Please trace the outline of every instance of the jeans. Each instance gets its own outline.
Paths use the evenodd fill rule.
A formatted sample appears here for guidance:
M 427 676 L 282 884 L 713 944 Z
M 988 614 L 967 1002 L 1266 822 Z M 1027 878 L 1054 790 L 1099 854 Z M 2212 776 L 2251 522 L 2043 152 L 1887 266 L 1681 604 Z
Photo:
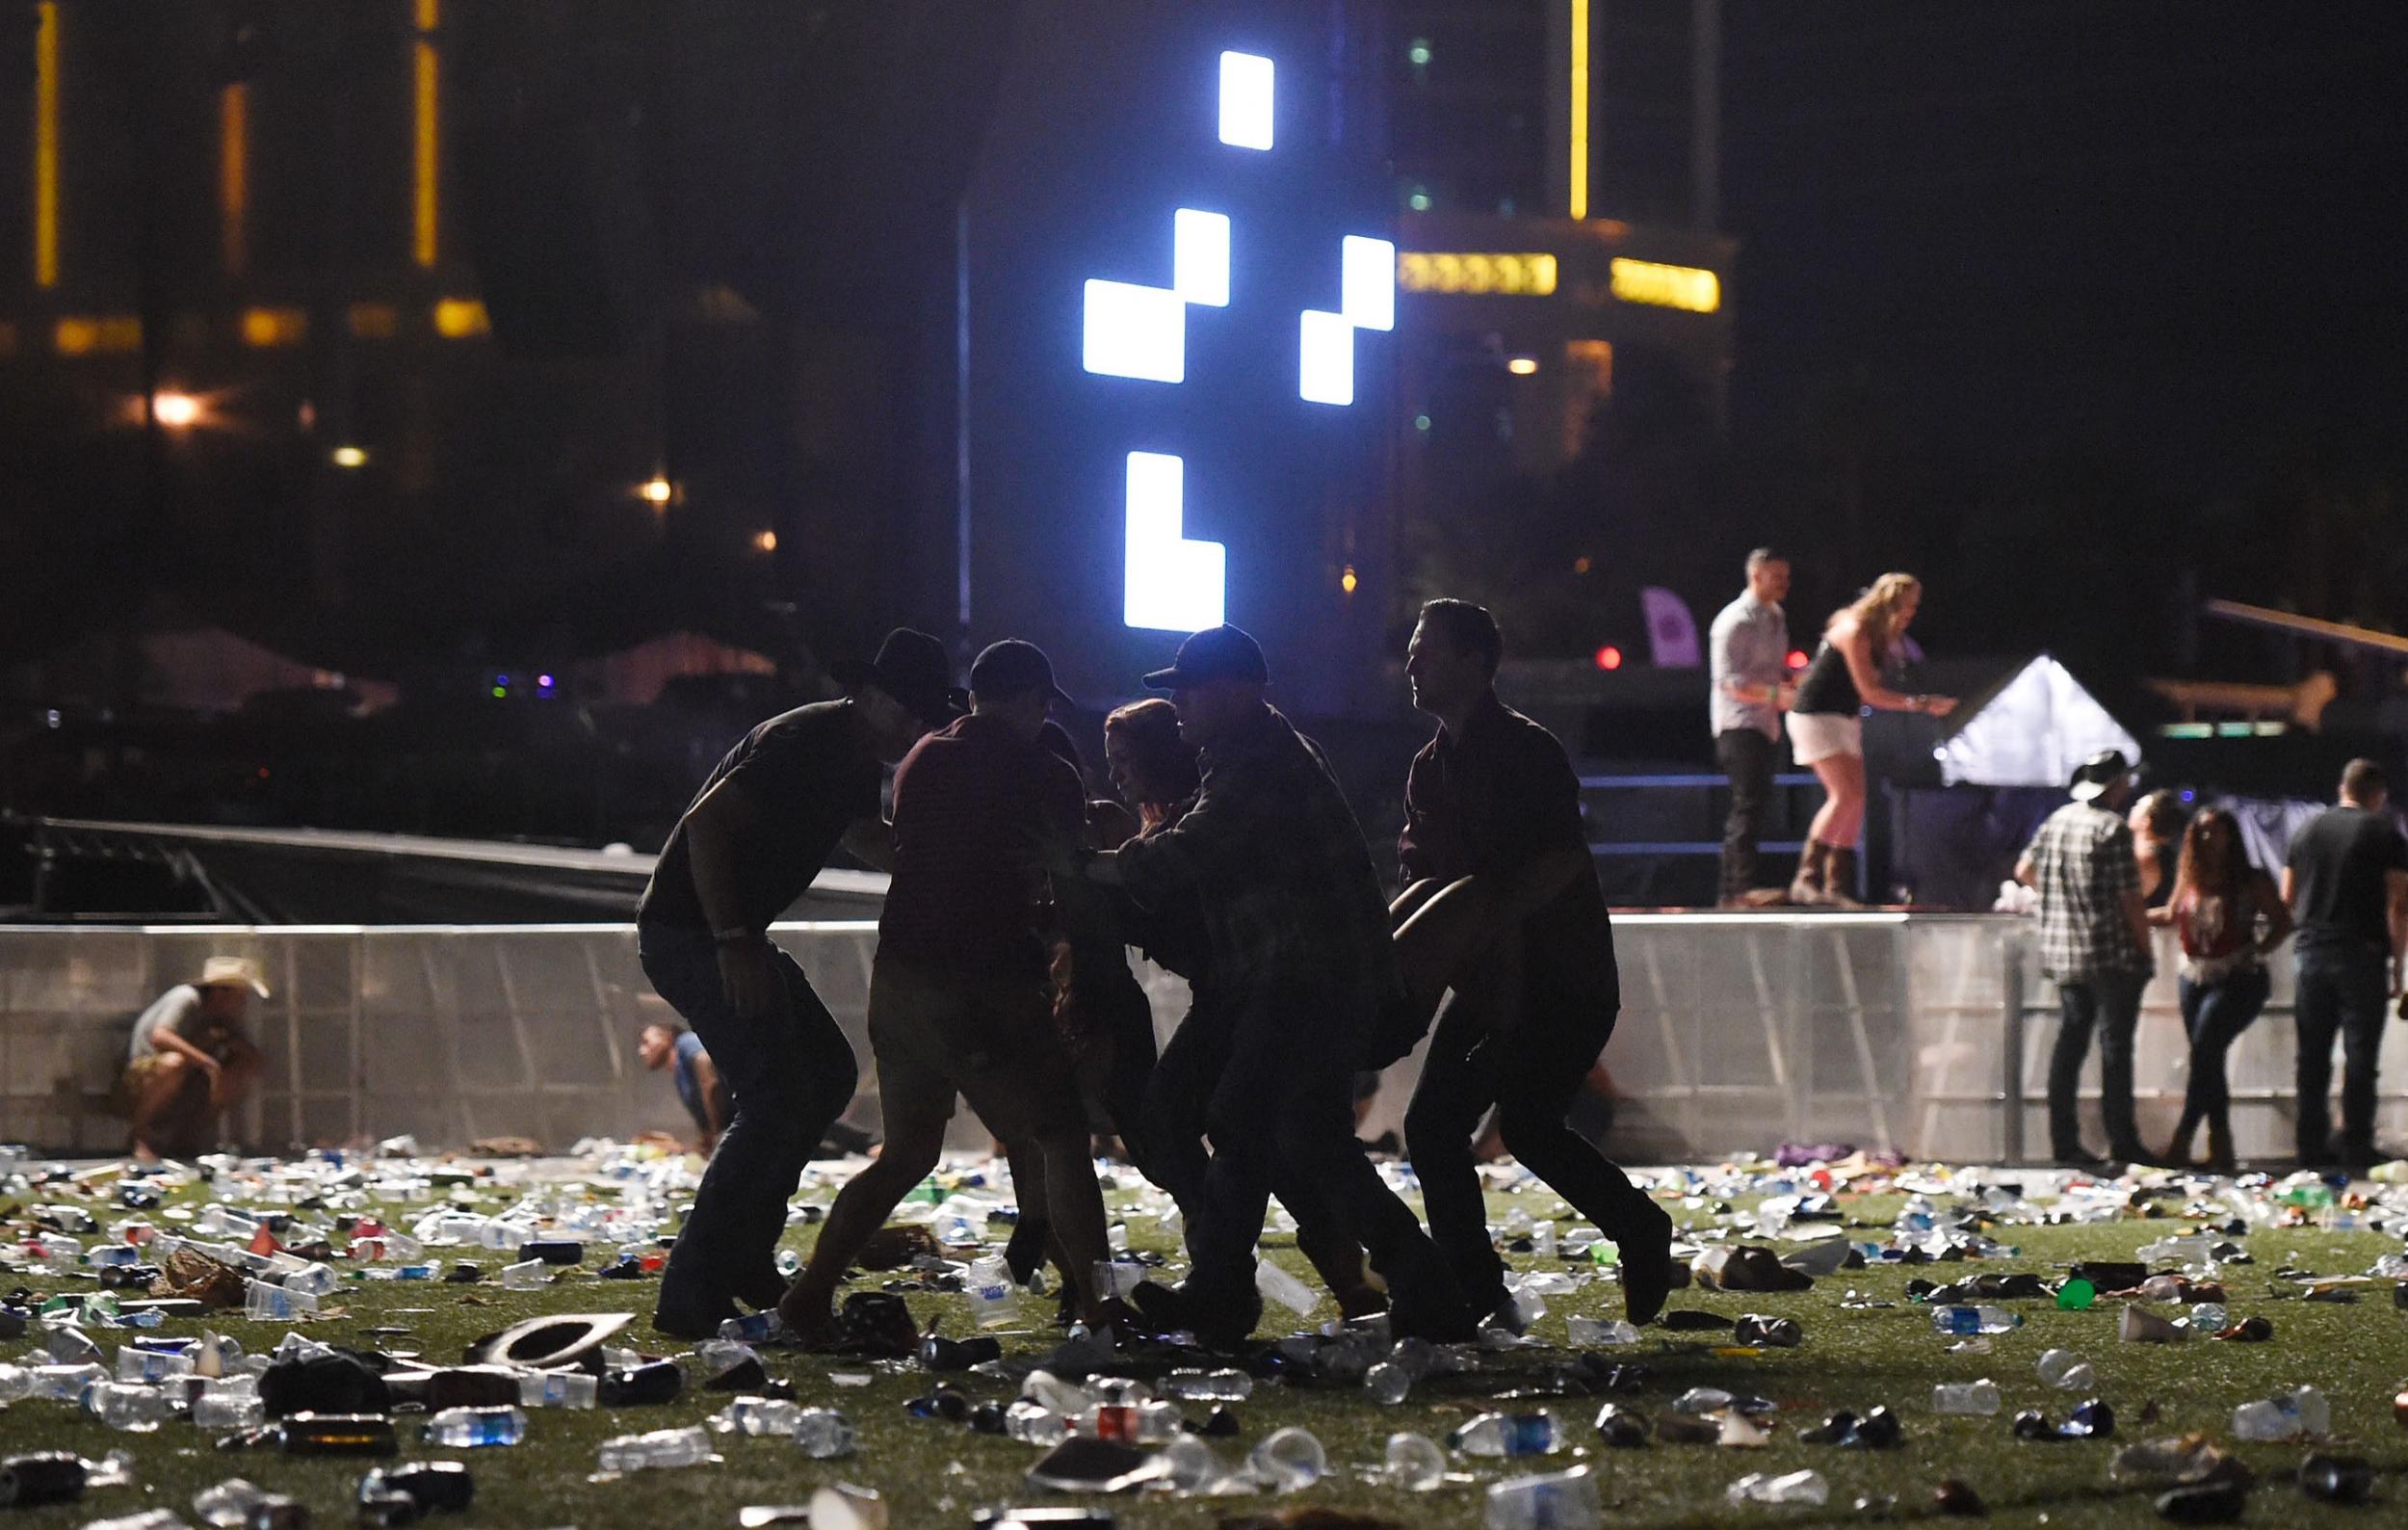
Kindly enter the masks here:
M 1509 1031 L 1492 1031 L 1480 1007 L 1458 996 L 1449 1001 L 1437 1021 L 1405 1121 L 1410 1159 L 1421 1181 L 1430 1233 L 1473 1306 L 1486 1313 L 1503 1305 L 1505 1265 L 1490 1241 L 1484 1200 L 1473 1152 L 1472 1135 L 1492 1103 L 1505 1148 L 1610 1239 L 1625 1243 L 1653 1221 L 1653 1204 L 1618 1168 L 1565 1123 L 1570 1108 L 1613 1029 L 1617 1007 L 1610 1000 L 1531 997 L 1522 1005 L 1521 1024 Z
M 1755 887 L 1758 846 L 1771 792 L 1776 746 L 1774 740 L 1752 727 L 1721 731 L 1715 738 L 1715 757 L 1730 782 L 1730 808 L 1724 827 L 1720 859 L 1720 896 L 1734 901 Z
M 2303 946 L 2297 951 L 2295 1018 L 2297 1027 L 2296 1095 L 2298 1154 L 2302 1164 L 2373 1163 L 2376 1073 L 2387 995 L 2387 953 L 2372 945 Z M 2338 1031 L 2343 1044 L 2345 1068 L 2343 1091 L 2343 1136 L 2337 1149 L 2331 1139 L 2328 1098 L 2334 1040 Z
M 1368 1251 L 1373 1267 L 1387 1278 L 1400 1318 L 1443 1312 L 1462 1318 L 1461 1298 L 1414 1215 L 1387 1187 L 1353 1137 L 1351 1084 L 1358 1039 L 1342 1020 L 1356 1005 L 1346 996 L 1297 986 L 1233 995 L 1220 1024 L 1197 1036 L 1193 1051 L 1183 1048 L 1194 1020 L 1166 1048 L 1157 1075 L 1165 1098 L 1209 1077 L 1215 1051 L 1220 1062 L 1202 1114 L 1214 1149 L 1193 1188 L 1188 1236 L 1193 1264 L 1190 1286 L 1212 1305 L 1239 1305 L 1252 1300 L 1254 1251 L 1274 1191 L 1300 1225 L 1330 1240 L 1348 1239 Z
M 2133 1098 L 2133 1040 L 2146 973 L 2106 973 L 2060 983 L 2060 1026 L 2051 1057 L 2048 1091 L 2053 1155 L 2061 1160 L 2079 1157 L 2082 1150 L 2076 1110 L 2080 1077 L 2094 1028 L 2098 1033 L 2102 1070 L 2102 1107 L 2111 1154 L 2127 1158 L 2146 1157 L 2137 1138 Z
M 793 958 L 772 946 L 772 957 L 785 982 L 788 1002 L 783 1011 L 756 1021 L 742 1016 L 726 1002 L 714 941 L 706 931 L 647 924 L 639 926 L 639 955 L 647 978 L 699 1037 L 730 1092 L 733 1107 L 664 1273 L 660 1301 L 664 1313 L 714 1309 L 736 1294 L 760 1306 L 784 1287 L 772 1262 L 791 1199 L 809 1157 L 854 1095 L 858 1070 L 849 1042 Z
M 2226 1068 L 2228 1047 L 2256 1021 L 2267 1001 L 2271 979 L 2262 966 L 2233 973 L 2213 983 L 2196 983 L 2186 977 L 2179 985 L 2180 1008 L 2191 1047 L 2183 1118 L 2186 1122 L 2206 1120 L 2229 1131 L 2228 1116 L 2230 1100 Z

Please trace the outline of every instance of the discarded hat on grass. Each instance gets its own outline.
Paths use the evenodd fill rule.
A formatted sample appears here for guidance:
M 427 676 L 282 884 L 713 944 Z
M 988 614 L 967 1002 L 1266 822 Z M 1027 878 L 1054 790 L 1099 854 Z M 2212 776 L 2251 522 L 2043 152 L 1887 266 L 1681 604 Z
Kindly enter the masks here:
M 563 1314 L 532 1318 L 469 1343 L 463 1358 L 468 1364 L 503 1363 L 552 1368 L 580 1363 L 631 1321 L 631 1313 Z

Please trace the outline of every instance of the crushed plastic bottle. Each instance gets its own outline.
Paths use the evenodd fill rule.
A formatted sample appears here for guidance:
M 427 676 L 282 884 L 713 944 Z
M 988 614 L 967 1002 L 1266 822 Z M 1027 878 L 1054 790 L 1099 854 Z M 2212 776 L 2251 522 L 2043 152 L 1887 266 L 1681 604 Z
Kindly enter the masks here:
M 775 1436 L 791 1437 L 800 1421 L 803 1406 L 791 1400 L 767 1398 L 755 1395 L 744 1395 L 734 1399 L 708 1422 L 713 1429 L 721 1433 L 738 1433 L 749 1438 Z
M 793 1440 L 808 1456 L 816 1460 L 832 1460 L 851 1455 L 857 1447 L 856 1432 L 848 1418 L 838 1411 L 825 1408 L 806 1408 L 797 1416 L 792 1432 Z
M 318 1299 L 313 1295 L 252 1279 L 246 1282 L 246 1315 L 253 1321 L 289 1322 L 318 1310 Z
M 699 1424 L 614 1438 L 599 1447 L 598 1462 L 601 1471 L 625 1471 L 690 1466 L 708 1461 L 712 1452 L 707 1431 Z
M 1939 1384 L 1932 1388 L 1931 1409 L 1936 1413 L 1951 1415 L 1995 1415 L 2002 1408 L 2002 1395 L 1995 1383 L 1986 1378 L 1969 1384 Z
M 1478 1416 L 1455 1429 L 1449 1437 L 1450 1447 L 1464 1454 L 1481 1457 L 1505 1458 L 1551 1454 L 1560 1448 L 1563 1434 L 1553 1416 L 1546 1413 L 1508 1414 L 1492 1412 Z
M 585 1410 L 596 1406 L 600 1379 L 585 1371 L 532 1371 L 522 1373 L 519 1379 L 521 1407 Z
M 1819 1473 L 1810 1469 L 1777 1475 L 1752 1472 L 1733 1482 L 1726 1490 L 1727 1500 L 1735 1505 L 1750 1504 L 1788 1505 L 1802 1504 L 1821 1506 L 1828 1502 L 1829 1486 Z
M 1594 1530 L 1603 1524 L 1602 1507 L 1597 1485 L 1586 1465 L 1565 1471 L 1505 1480 L 1491 1485 L 1485 1492 L 1483 1523 L 1487 1530 Z
M 1070 1417 L 1039 1402 L 1024 1399 L 1013 1403 L 1005 1410 L 1005 1432 L 1008 1438 L 1029 1444 L 1049 1446 L 1060 1443 L 1071 1434 Z
M 195 1370 L 195 1357 L 189 1354 L 147 1351 L 130 1345 L 118 1350 L 116 1366 L 117 1380 L 120 1382 L 156 1385 L 171 1378 L 192 1375 Z
M 1266 1299 L 1276 1302 L 1301 1316 L 1310 1314 L 1320 1303 L 1320 1298 L 1299 1279 L 1267 1259 L 1258 1260 L 1255 1275 L 1257 1288 Z
M 1248 1373 L 1231 1367 L 1208 1371 L 1190 1369 L 1172 1370 L 1164 1381 L 1164 1390 L 1169 1396 L 1186 1400 L 1222 1402 L 1246 1400 L 1252 1395 L 1253 1380 Z
M 258 1396 L 254 1387 L 247 1390 L 234 1390 L 212 1387 L 196 1398 L 192 1405 L 190 1418 L 195 1427 L 207 1431 L 242 1432 L 262 1427 L 266 1418 L 264 1403 Z
M 2094 1369 L 2076 1353 L 2061 1349 L 2051 1349 L 2043 1352 L 2036 1365 L 2037 1374 L 2045 1385 L 2064 1390 L 2088 1390 L 2096 1385 Z
M 1636 1326 L 1624 1320 L 1605 1320 L 1573 1315 L 1566 1320 L 1567 1340 L 1576 1347 L 1602 1347 L 1636 1344 L 1641 1341 L 1641 1332 Z
M 2303 1385 L 2289 1393 L 2240 1406 L 2233 1415 L 2232 1428 L 2236 1438 L 2258 1442 L 2298 1438 L 2320 1438 L 2329 1432 L 2330 1419 L 2329 1403 L 2314 1385 Z
M 1408 1399 L 1416 1378 L 1405 1367 L 1391 1361 L 1384 1360 L 1370 1367 L 1364 1378 L 1364 1388 L 1377 1404 L 1388 1407 L 1400 1406 Z
M 156 1387 L 144 1385 L 102 1381 L 93 1384 L 82 1393 L 82 1407 L 109 1428 L 131 1433 L 152 1433 L 173 1413 L 167 1393 Z
M 1399 1432 L 1389 1436 L 1384 1452 L 1384 1476 L 1389 1485 L 1403 1490 L 1420 1492 L 1433 1490 L 1443 1484 L 1447 1470 L 1446 1457 L 1440 1446 L 1426 1436 L 1408 1432 Z
M 552 1279 L 549 1268 L 541 1259 L 532 1259 L 504 1266 L 500 1275 L 500 1282 L 504 1289 L 514 1291 L 529 1291 L 541 1289 L 547 1286 Z
M 2193 1333 L 2213 1335 L 2229 1326 L 2230 1316 L 2226 1306 L 2220 1303 L 2206 1302 L 2192 1305 L 2186 1318 L 2186 1325 Z
M 1315 1436 L 1300 1427 L 1289 1426 L 1275 1431 L 1258 1443 L 1248 1455 L 1247 1467 L 1254 1479 L 1271 1491 L 1285 1493 L 1308 1488 L 1327 1474 L 1326 1451 Z
M 2022 1325 L 2023 1319 L 2020 1314 L 1993 1306 L 1952 1306 L 1933 1308 L 1931 1313 L 1934 1332 L 1947 1334 L 2000 1333 L 2009 1332 Z
M 525 1438 L 527 1419 L 517 1407 L 462 1407 L 441 1410 L 427 1420 L 423 1431 L 428 1443 L 444 1448 L 474 1448 L 515 1445 Z

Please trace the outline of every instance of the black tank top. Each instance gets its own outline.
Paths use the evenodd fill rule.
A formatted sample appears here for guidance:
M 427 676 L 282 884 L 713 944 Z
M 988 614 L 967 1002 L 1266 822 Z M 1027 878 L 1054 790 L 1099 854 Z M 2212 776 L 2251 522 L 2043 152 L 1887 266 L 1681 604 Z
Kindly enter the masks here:
M 1794 714 L 1857 716 L 1863 703 L 1843 654 L 1826 639 L 1800 679 L 1792 709 Z

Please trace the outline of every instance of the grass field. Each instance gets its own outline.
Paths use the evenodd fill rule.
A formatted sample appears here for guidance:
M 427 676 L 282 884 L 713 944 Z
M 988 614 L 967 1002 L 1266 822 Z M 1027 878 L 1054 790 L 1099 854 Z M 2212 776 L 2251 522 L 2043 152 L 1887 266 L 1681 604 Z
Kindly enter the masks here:
M 2164 1214 L 2096 1226 L 1998 1226 L 1991 1234 L 2021 1253 L 1983 1263 L 1845 1271 L 1793 1295 L 1675 1292 L 1674 1307 L 1794 1317 L 1806 1333 L 1799 1349 L 1715 1354 L 1728 1338 L 1649 1330 L 1642 1344 L 1607 1353 L 1646 1367 L 1644 1390 L 1615 1400 L 1651 1415 L 1690 1385 L 1772 1397 L 1783 1410 L 1771 1447 L 1755 1451 L 1655 1442 L 1636 1450 L 1604 1450 L 1589 1426 L 1601 1400 L 1575 1396 L 1495 1404 L 1495 1393 L 1540 1385 L 1576 1356 L 1562 1344 L 1568 1315 L 1620 1316 L 1619 1287 L 1597 1279 L 1557 1299 L 1532 1332 L 1548 1345 L 1485 1358 L 1477 1372 L 1429 1379 L 1400 1408 L 1380 1409 L 1362 1390 L 1264 1384 L 1242 1405 L 1243 1438 L 1213 1442 L 1232 1462 L 1274 1427 L 1302 1424 L 1327 1446 L 1332 1475 L 1292 1498 L 1095 1498 L 1129 1528 L 1211 1525 L 1221 1516 L 1308 1506 L 1369 1512 L 1406 1526 L 1479 1525 L 1486 1483 L 1585 1462 L 1599 1478 L 1610 1525 L 1862 1522 L 1859 1495 L 1896 1495 L 1900 1517 L 1926 1516 L 1934 1485 L 1954 1476 L 1977 1490 L 1997 1522 L 2085 1526 L 2156 1522 L 2147 1491 L 2109 1484 L 2107 1463 L 2117 1447 L 2143 1438 L 2203 1430 L 2228 1442 L 2234 1407 L 2308 1381 L 2331 1398 L 2334 1450 L 2367 1457 L 2386 1474 L 2371 1509 L 2316 1504 L 2290 1483 L 2306 1445 L 2234 1444 L 2260 1478 L 2243 1521 L 2265 1526 L 2408 1523 L 2408 1433 L 2393 1420 L 2392 1396 L 2408 1384 L 2408 1319 L 2381 1282 L 2351 1305 L 2302 1302 L 2274 1273 L 2285 1266 L 2351 1275 L 2402 1247 L 2396 1234 L 2279 1227 L 2238 1238 L 2256 1261 L 2225 1271 L 2234 1319 L 2262 1314 L 2275 1327 L 2270 1343 L 2119 1344 L 2117 1302 L 2071 1312 L 2041 1302 L 2007 1303 L 2028 1320 L 1983 1354 L 1953 1354 L 1904 1292 L 1908 1280 L 1986 1270 L 2055 1273 L 2076 1258 L 2116 1258 L 2181 1227 L 2182 1198 L 2149 1202 Z M 719 1436 L 722 1463 L 592 1482 L 596 1447 L 611 1435 L 700 1422 L 727 1398 L 694 1390 L 666 1407 L 583 1412 L 536 1411 L 523 1445 L 468 1452 L 403 1451 L 468 1461 L 478 1480 L 477 1505 L 461 1523 L 503 1526 L 730 1525 L 743 1505 L 802 1503 L 821 1483 L 843 1480 L 877 1488 L 898 1527 L 966 1526 L 982 1504 L 1053 1501 L 1022 1484 L 1035 1448 L 903 1411 L 931 1380 L 914 1367 L 881 1365 L 867 1387 L 838 1387 L 828 1373 L 856 1363 L 771 1351 L 765 1359 L 804 1403 L 840 1407 L 858 1426 L 863 1448 L 850 1461 L 815 1463 L 786 1440 Z M 271 1451 L 224 1452 L 182 1421 L 144 1436 L 113 1432 L 70 1405 L 27 1401 L 0 1410 L 0 1450 L 132 1451 L 140 1486 L 92 1491 L 79 1504 L 7 1513 L 12 1526 L 71 1526 L 165 1506 L 187 1517 L 195 1491 L 237 1474 L 307 1503 L 321 1525 L 351 1523 L 350 1494 L 367 1463 L 287 1459 Z M 384 1344 L 453 1362 L 470 1338 L 540 1311 L 650 1310 L 654 1281 L 603 1281 L 581 1270 L 533 1293 L 482 1286 L 344 1282 L 305 1332 L 328 1342 L 373 1348 L 371 1327 L 408 1327 Z M 1568 1431 L 1563 1453 L 1525 1463 L 1453 1461 L 1468 1480 L 1424 1495 L 1391 1490 L 1372 1471 L 1392 1430 L 1436 1437 L 1488 1407 L 1553 1411 Z M 2039 1406 L 2059 1418 L 2081 1397 L 2043 1386 L 2033 1362 L 2050 1346 L 2087 1357 L 2120 1423 L 2113 1440 L 2026 1444 L 2009 1430 L 2016 1409 Z M 1825 1410 L 1889 1404 L 1908 1426 L 1904 1449 L 1876 1453 L 1799 1442 Z M 1811 1468 L 1830 1481 L 1827 1508 L 1732 1508 L 1723 1491 L 1741 1474 Z M 1989 1376 L 2006 1404 L 1997 1417 L 1942 1417 L 1929 1410 L 1932 1384 Z M 1884 1240 L 1902 1198 L 1874 1192 L 1839 1198 L 1853 1237 Z M 1005 1335 L 1007 1358 L 1032 1358 L 1058 1343 L 1047 1303 L 1024 1299 L 1030 1326 Z M 910 1294 L 914 1314 L 964 1332 L 963 1297 Z M 1494 1213 L 1568 1218 L 1549 1192 L 1495 1196 Z M 284 1326 L 248 1323 L 236 1311 L 210 1321 L 255 1351 L 274 1345 Z M 1686 1227 L 1708 1231 L 1732 1202 L 1668 1202 Z M 1010 1399 L 1008 1383 L 955 1377 L 974 1399 Z M 1132 1247 L 1168 1250 L 1150 1217 L 1130 1224 Z M 28 1271 L 7 1280 L 45 1294 L 78 1284 Z M 8 1196 L 18 1207 L 73 1200 L 45 1186 Z M 1288 1240 L 1273 1238 L 1270 1256 L 1311 1278 Z M 627 1336 L 653 1353 L 678 1353 L 640 1324 Z M 1849 1292 L 1901 1303 L 1894 1308 L 1844 1308 Z M 29 1340 L 0 1347 L 0 1359 L 35 1364 Z M 1574 1267 L 1519 1253 L 1516 1267 Z M 104 1200 L 90 1205 L 104 1224 L 122 1214 Z M 514 1194 L 486 1196 L 483 1209 L 499 1210 Z

